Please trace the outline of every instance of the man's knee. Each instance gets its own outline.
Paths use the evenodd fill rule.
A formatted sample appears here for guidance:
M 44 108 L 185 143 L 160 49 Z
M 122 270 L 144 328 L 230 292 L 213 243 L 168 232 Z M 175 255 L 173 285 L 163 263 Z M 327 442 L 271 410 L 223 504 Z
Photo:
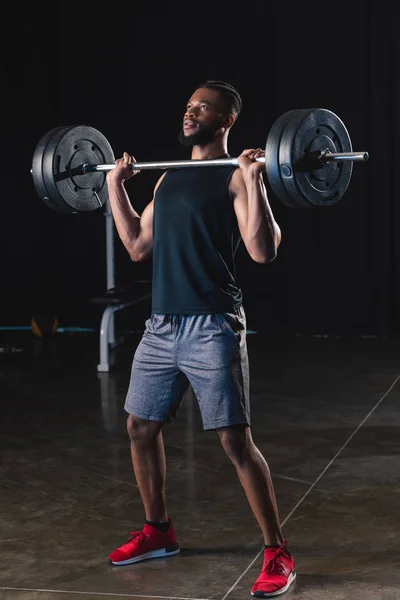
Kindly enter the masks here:
M 133 415 L 129 415 L 127 421 L 127 430 L 131 443 L 135 445 L 152 445 L 156 440 L 162 428 L 163 423 L 143 419 Z
M 219 429 L 218 428 L 217 432 L 224 450 L 233 463 L 240 463 L 244 461 L 254 446 L 250 429 L 247 425 L 238 425 Z

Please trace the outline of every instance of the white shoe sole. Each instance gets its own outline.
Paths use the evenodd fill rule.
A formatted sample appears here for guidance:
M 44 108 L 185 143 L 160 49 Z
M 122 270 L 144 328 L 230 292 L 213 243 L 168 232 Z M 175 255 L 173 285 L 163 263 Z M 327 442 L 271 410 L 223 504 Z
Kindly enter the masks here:
M 109 563 L 117 566 L 121 566 L 135 563 L 150 559 L 166 557 L 178 554 L 180 551 L 180 549 L 169 551 L 165 549 L 161 549 L 146 553 L 134 558 L 125 560 L 126 561 L 115 562 L 110 559 L 107 559 Z
M 286 586 L 275 592 L 267 593 L 261 591 L 251 592 L 251 595 L 257 598 L 269 598 L 278 596 L 284 593 L 289 589 L 290 585 L 294 582 L 296 578 L 296 574 L 294 570 L 289 576 L 288 579 Z

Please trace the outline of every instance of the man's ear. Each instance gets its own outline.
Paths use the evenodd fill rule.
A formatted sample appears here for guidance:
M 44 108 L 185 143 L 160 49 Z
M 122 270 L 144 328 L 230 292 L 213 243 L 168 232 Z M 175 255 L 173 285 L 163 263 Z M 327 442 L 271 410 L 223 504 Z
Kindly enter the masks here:
M 231 128 L 234 123 L 236 119 L 234 115 L 231 113 L 227 115 L 224 120 L 224 126 L 227 128 Z

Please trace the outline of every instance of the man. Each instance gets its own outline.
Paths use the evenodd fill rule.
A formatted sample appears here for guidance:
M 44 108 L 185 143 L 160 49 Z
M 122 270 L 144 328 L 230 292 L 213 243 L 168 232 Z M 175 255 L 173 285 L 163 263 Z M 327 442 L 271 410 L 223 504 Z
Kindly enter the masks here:
M 124 185 L 125 181 L 140 171 L 131 168 L 136 158 L 125 153 L 108 173 L 107 180 L 111 208 L 119 236 L 133 261 L 141 261 L 153 256 L 152 310 L 133 360 L 130 383 L 125 402 L 133 468 L 144 507 L 146 521 L 142 530 L 132 533 L 129 541 L 110 554 L 108 561 L 115 565 L 126 565 L 146 559 L 175 555 L 180 551 L 172 523 L 166 508 L 166 469 L 162 430 L 165 423 L 177 416 L 184 392 L 191 385 L 199 404 L 204 430 L 215 430 L 234 466 L 264 537 L 265 547 L 262 571 L 251 591 L 255 597 L 275 596 L 285 592 L 296 577 L 293 560 L 282 534 L 275 495 L 268 465 L 252 439 L 250 423 L 248 357 L 246 342 L 246 318 L 242 303 L 242 293 L 235 280 L 235 253 L 241 239 L 253 261 L 264 264 L 275 259 L 282 235 L 270 208 L 262 175 L 266 164 L 255 160 L 265 154 L 260 148 L 244 150 L 238 158 L 238 166 L 231 165 L 176 168 L 165 171 L 156 183 L 153 199 L 139 216 L 132 206 Z M 187 104 L 179 139 L 187 147 L 192 147 L 191 160 L 207 160 L 229 156 L 227 148 L 228 135 L 240 112 L 242 104 L 238 91 L 227 82 L 207 81 L 196 89 Z

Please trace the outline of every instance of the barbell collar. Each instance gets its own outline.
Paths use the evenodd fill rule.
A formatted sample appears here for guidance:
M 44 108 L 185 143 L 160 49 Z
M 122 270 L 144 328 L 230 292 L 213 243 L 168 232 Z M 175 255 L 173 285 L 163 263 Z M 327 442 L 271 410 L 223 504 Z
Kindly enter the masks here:
M 142 162 L 133 163 L 131 166 L 133 170 L 140 170 L 163 169 L 174 168 L 197 167 L 230 166 L 238 166 L 238 157 L 228 157 L 228 158 L 197 160 L 185 160 Z M 341 161 L 361 161 L 368 160 L 368 152 L 337 153 L 322 152 L 319 158 L 322 162 Z M 104 171 L 109 171 L 115 168 L 116 164 L 105 164 L 93 165 L 85 164 L 81 166 L 83 174 L 91 172 Z M 259 157 L 255 161 L 265 163 L 265 157 Z

